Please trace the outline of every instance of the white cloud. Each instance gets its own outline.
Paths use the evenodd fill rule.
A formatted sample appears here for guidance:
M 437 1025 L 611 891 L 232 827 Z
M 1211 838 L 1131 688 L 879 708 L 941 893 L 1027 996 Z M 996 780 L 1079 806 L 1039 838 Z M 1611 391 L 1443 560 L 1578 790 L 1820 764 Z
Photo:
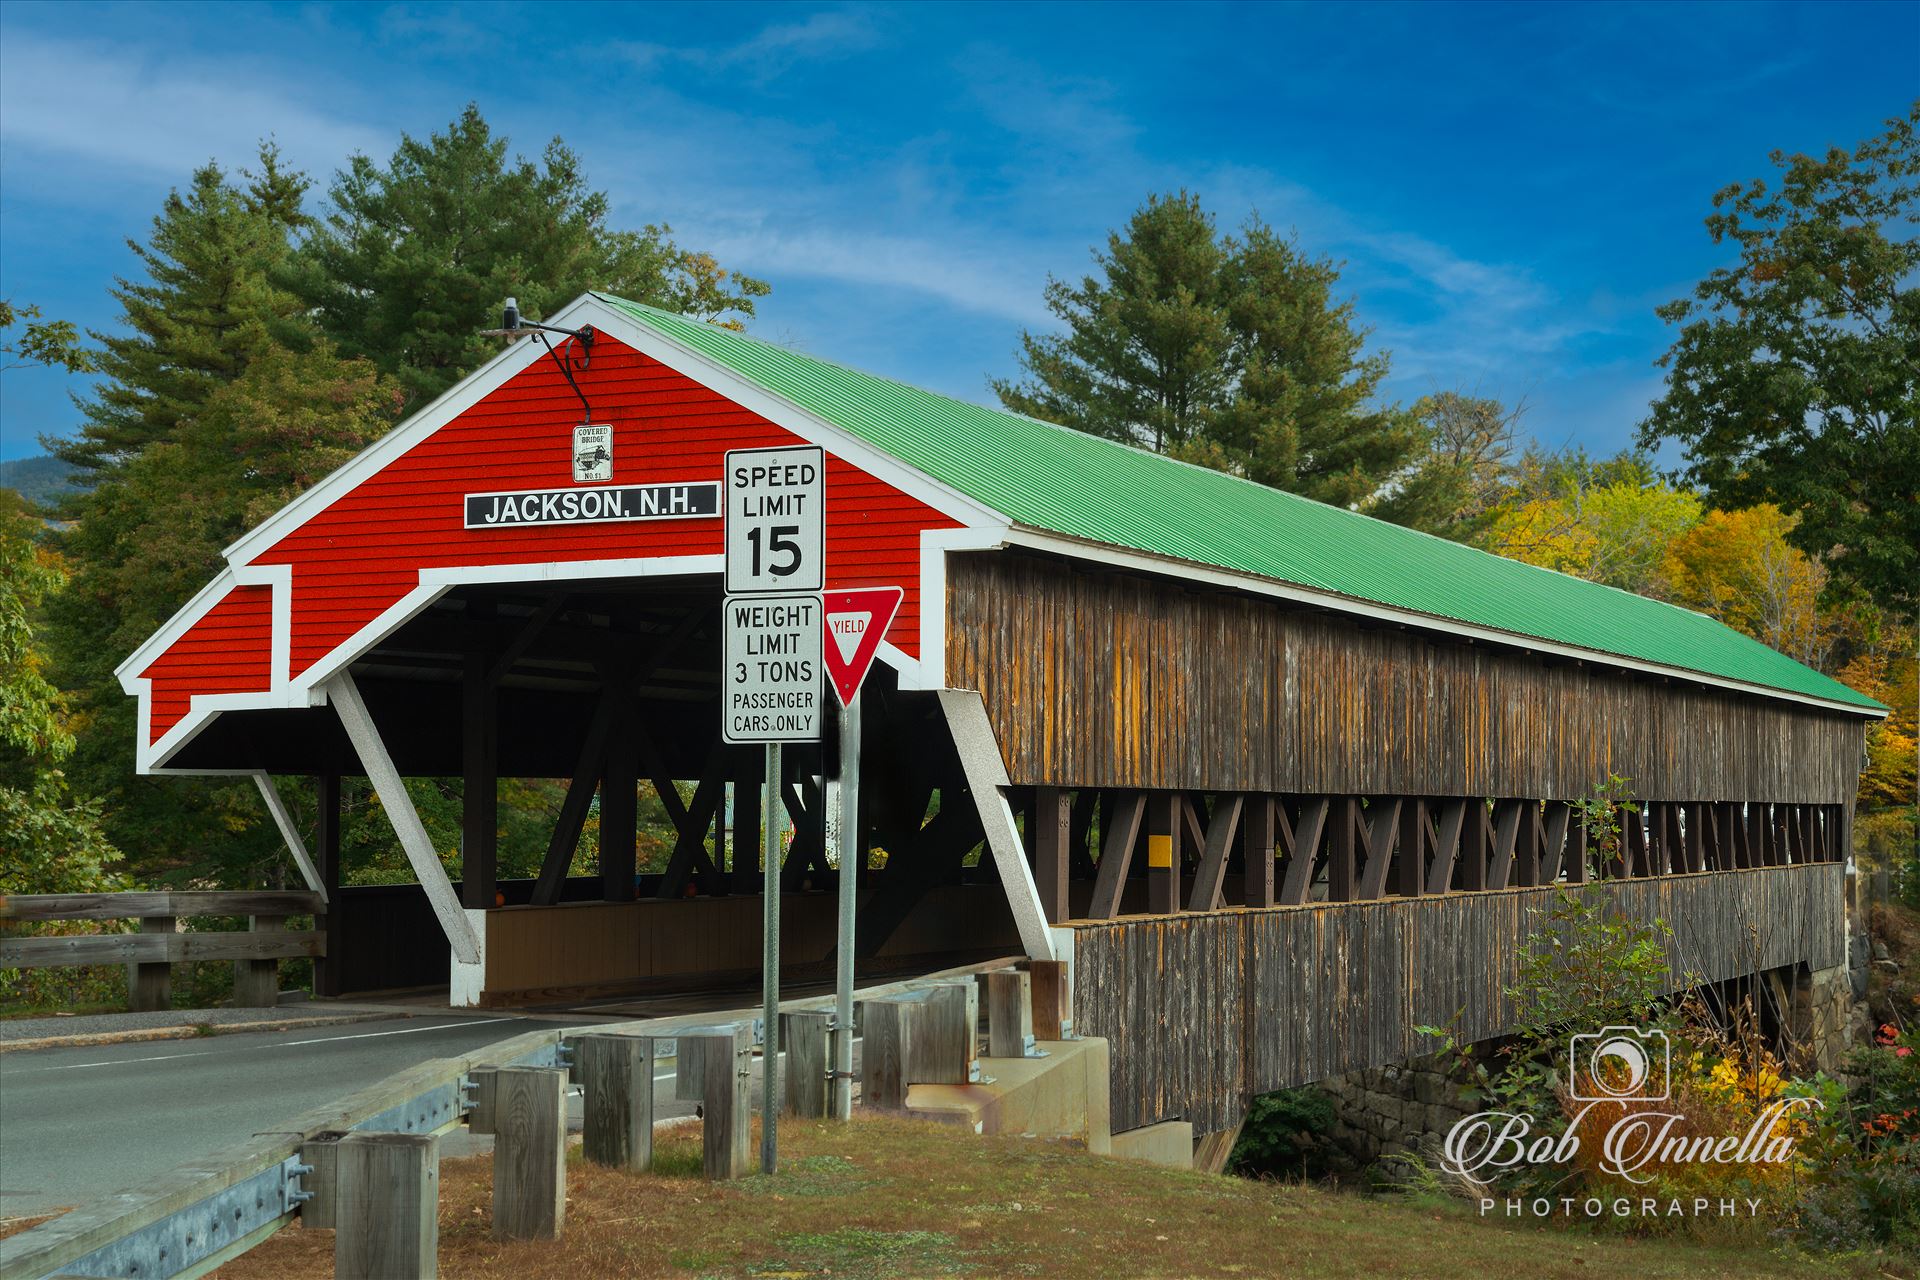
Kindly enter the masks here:
M 741 233 L 721 232 L 689 239 L 727 263 L 759 276 L 823 278 L 929 295 L 965 310 L 999 316 L 1022 325 L 1043 326 L 1052 322 L 1040 299 L 1040 274 L 1009 272 L 1006 254 L 949 240 L 833 230 L 789 232 L 770 229 Z
M 649 42 L 617 41 L 611 48 L 641 69 L 651 69 L 671 60 L 707 71 L 746 71 L 761 77 L 769 77 L 796 63 L 844 57 L 873 48 L 880 40 L 879 32 L 868 13 L 830 10 L 813 13 L 796 22 L 771 24 L 743 41 L 714 48 L 678 47 Z
M 181 57 L 174 51 L 134 52 L 127 48 L 56 39 L 15 28 L 0 43 L 0 141 L 73 165 L 102 164 L 179 179 L 212 157 L 237 167 L 250 160 L 260 139 L 272 134 L 294 164 L 311 172 L 327 173 L 356 149 L 376 152 L 392 143 L 391 135 L 309 106 L 270 77 L 250 78 L 243 67 Z

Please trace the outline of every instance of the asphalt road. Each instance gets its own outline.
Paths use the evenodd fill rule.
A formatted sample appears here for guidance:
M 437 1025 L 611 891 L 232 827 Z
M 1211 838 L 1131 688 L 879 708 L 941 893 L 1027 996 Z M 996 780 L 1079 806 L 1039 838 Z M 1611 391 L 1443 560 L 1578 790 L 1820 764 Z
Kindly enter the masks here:
M 0 1219 L 42 1213 L 126 1188 L 179 1163 L 210 1154 L 423 1060 L 463 1052 L 554 1023 L 521 1018 L 421 1017 L 279 1032 L 238 1033 L 195 1039 L 0 1053 Z M 462 1127 L 442 1138 L 443 1155 L 486 1149 L 489 1139 L 469 1137 Z M 660 1114 L 678 1114 L 663 1103 Z

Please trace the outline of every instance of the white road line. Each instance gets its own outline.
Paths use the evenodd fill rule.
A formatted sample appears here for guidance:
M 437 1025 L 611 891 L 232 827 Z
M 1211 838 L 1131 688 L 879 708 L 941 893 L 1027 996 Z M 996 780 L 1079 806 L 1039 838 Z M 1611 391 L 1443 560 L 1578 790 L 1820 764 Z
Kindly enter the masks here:
M 265 1044 L 237 1045 L 222 1051 L 206 1050 L 128 1058 L 118 1058 L 85 1063 L 65 1064 L 31 1069 L 14 1074 L 85 1069 L 136 1063 L 181 1059 L 211 1055 L 217 1052 L 236 1053 L 252 1050 L 267 1050 L 332 1042 L 449 1030 L 514 1021 L 505 1017 L 488 1019 L 467 1019 L 435 1025 Z
M 86 1063 L 68 1064 L 33 1069 L 18 1074 L 27 1074 L 37 1072 L 83 1069 L 126 1064 L 188 1058 L 198 1056 L 209 1056 L 213 1050 L 106 1060 Z
M 470 1026 L 479 1026 L 514 1021 L 511 1017 L 486 1019 L 464 1019 L 435 1026 L 426 1026 L 376 1032 L 314 1038 L 264 1045 L 246 1046 L 244 1047 L 266 1049 L 303 1046 L 313 1044 L 411 1034 L 428 1031 L 448 1030 Z

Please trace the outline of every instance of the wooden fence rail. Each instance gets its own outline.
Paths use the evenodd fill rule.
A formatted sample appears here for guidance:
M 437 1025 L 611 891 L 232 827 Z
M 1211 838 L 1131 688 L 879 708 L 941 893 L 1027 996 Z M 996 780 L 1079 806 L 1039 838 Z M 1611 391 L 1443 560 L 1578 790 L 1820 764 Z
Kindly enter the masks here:
M 194 891 L 0 896 L 0 922 L 138 919 L 141 932 L 0 937 L 0 970 L 83 965 L 128 964 L 129 1006 L 137 1011 L 163 1009 L 171 1006 L 171 964 L 183 961 L 233 961 L 235 965 L 235 1003 L 243 1006 L 270 1007 L 278 1002 L 278 962 L 283 959 L 325 956 L 325 933 L 318 931 L 288 931 L 283 927 L 289 916 L 317 914 L 325 909 L 325 899 L 317 893 L 269 891 Z M 249 931 L 182 933 L 176 926 L 182 916 L 248 917 Z

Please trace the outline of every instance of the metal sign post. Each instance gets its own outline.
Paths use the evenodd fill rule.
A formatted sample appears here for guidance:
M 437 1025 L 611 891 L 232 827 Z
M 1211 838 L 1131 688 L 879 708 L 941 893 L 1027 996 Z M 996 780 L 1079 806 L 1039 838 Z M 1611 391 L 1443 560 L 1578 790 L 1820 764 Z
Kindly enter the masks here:
M 836 962 L 836 1024 L 848 1031 L 835 1037 L 832 1107 L 836 1119 L 849 1120 L 851 1109 L 853 1003 L 857 885 L 864 854 L 859 825 L 860 688 L 904 595 L 898 585 L 825 592 L 823 597 L 827 634 L 822 660 L 842 706 L 839 736 L 837 815 L 830 810 L 839 880 Z
M 782 807 L 778 804 L 782 771 L 782 747 L 776 742 L 765 746 L 765 779 L 761 811 L 764 823 L 761 848 L 763 889 L 763 1018 L 765 1049 L 763 1059 L 763 1129 L 761 1143 L 761 1171 L 770 1175 L 777 1171 L 777 1117 L 781 1106 L 780 1073 L 778 1068 L 779 1032 L 780 899 L 782 860 Z M 744 849 L 736 835 L 735 857 Z
M 832 820 L 837 847 L 838 899 L 835 1023 L 831 1101 L 834 1119 L 850 1120 L 853 1071 L 853 1000 L 858 867 L 862 852 L 858 826 L 859 794 L 860 709 L 856 698 L 840 710 L 838 812 Z
M 824 452 L 816 447 L 728 451 L 725 458 L 724 537 L 725 590 L 722 689 L 722 740 L 734 744 L 765 744 L 761 842 L 763 902 L 763 1124 L 760 1165 L 765 1174 L 777 1171 L 777 1119 L 781 1101 L 779 1047 L 782 743 L 819 741 L 821 720 Z M 736 836 L 735 857 L 751 845 Z

